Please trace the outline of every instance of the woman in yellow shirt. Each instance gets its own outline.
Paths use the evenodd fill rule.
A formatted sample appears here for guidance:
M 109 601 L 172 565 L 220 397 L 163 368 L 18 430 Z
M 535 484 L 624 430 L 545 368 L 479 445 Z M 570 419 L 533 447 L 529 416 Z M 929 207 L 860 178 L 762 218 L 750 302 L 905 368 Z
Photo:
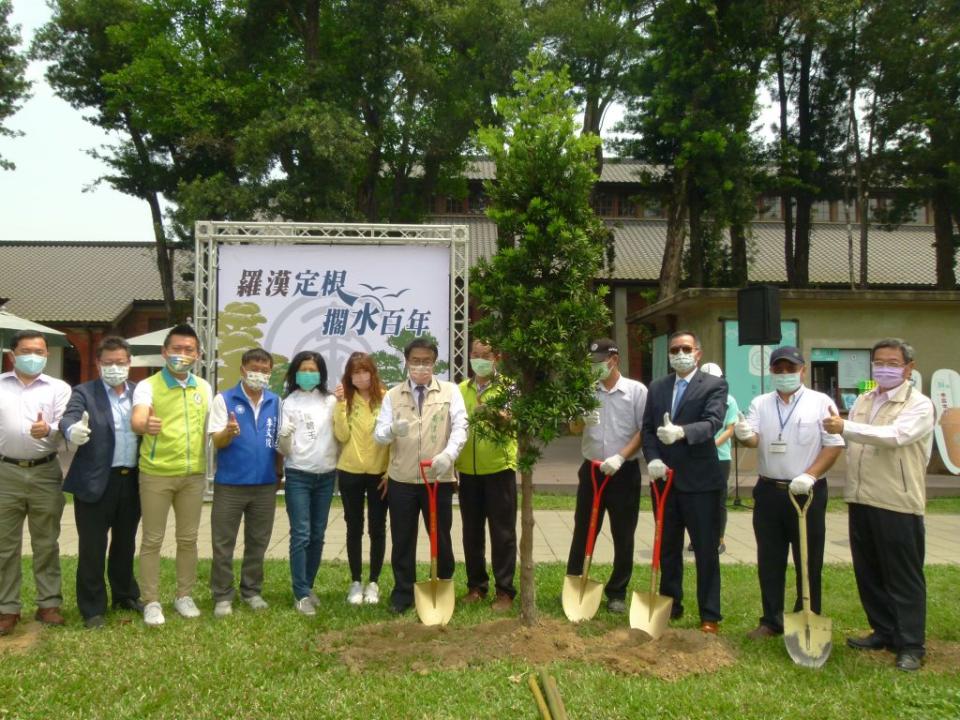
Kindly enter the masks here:
M 385 476 L 388 460 L 388 447 L 375 443 L 373 431 L 385 389 L 379 378 L 376 366 L 369 355 L 356 351 L 348 360 L 341 383 L 336 392 L 338 400 L 334 415 L 335 435 L 342 447 L 337 467 L 339 487 L 347 530 L 347 551 L 352 580 L 346 600 L 353 605 L 379 603 L 378 581 L 384 560 L 387 510 Z M 362 586 L 362 541 L 364 522 L 364 500 L 366 496 L 368 512 L 368 531 L 370 539 L 369 583 Z

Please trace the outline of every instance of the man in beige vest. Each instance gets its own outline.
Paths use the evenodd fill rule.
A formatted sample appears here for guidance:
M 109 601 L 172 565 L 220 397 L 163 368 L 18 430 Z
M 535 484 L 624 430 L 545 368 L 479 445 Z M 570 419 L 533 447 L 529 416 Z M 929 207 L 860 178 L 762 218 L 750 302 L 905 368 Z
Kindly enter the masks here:
M 897 668 L 908 672 L 919 669 L 924 655 L 926 592 L 923 569 L 924 546 L 925 475 L 932 448 L 934 409 L 932 402 L 910 384 L 914 362 L 914 349 L 902 340 L 890 338 L 878 341 L 872 351 L 872 373 L 878 387 L 858 397 L 845 422 L 835 414 L 822 422 L 826 432 L 842 434 L 848 447 L 845 499 L 849 505 L 849 534 L 852 558 L 859 593 L 872 633 L 866 637 L 846 639 L 849 647 L 860 650 L 895 650 Z
M 376 442 L 390 447 L 388 498 L 392 547 L 391 563 L 395 581 L 390 603 L 390 611 L 400 615 L 413 604 L 418 515 L 422 514 L 425 524 L 429 522 L 427 493 L 420 475 L 419 462 L 431 460 L 430 476 L 437 479 L 438 575 L 441 579 L 450 579 L 455 571 L 450 531 L 452 523 L 453 464 L 466 442 L 467 430 L 467 414 L 462 396 L 456 384 L 433 378 L 433 369 L 438 356 L 438 347 L 431 341 L 421 337 L 411 341 L 404 350 L 409 378 L 387 392 L 382 402 L 374 433 Z

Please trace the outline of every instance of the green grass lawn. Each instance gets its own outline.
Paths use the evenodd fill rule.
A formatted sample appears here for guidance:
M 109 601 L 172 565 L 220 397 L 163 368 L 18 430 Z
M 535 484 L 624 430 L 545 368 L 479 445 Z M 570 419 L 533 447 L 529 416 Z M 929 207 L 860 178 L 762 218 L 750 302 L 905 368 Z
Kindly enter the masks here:
M 204 616 L 198 620 L 183 620 L 169 607 L 174 585 L 172 562 L 164 559 L 162 584 L 167 625 L 149 629 L 131 613 L 110 614 L 105 630 L 84 630 L 73 597 L 74 558 L 63 558 L 67 628 L 39 630 L 33 643 L 24 642 L 23 629 L 13 638 L 0 638 L 0 718 L 498 718 L 536 718 L 536 709 L 521 674 L 533 669 L 521 661 L 496 661 L 460 670 L 416 671 L 406 667 L 376 667 L 354 674 L 316 644 L 322 632 L 393 620 L 384 606 L 353 608 L 343 602 L 349 574 L 342 562 L 324 565 L 317 583 L 323 606 L 316 618 L 303 618 L 292 611 L 287 566 L 284 561 L 269 561 L 264 595 L 273 607 L 260 615 L 238 606 L 233 616 L 215 621 L 208 589 L 209 562 L 201 562 L 196 598 Z M 849 565 L 825 568 L 825 614 L 834 620 L 834 648 L 827 665 L 818 672 L 797 667 L 790 661 L 780 639 L 754 644 L 742 636 L 755 625 L 760 606 L 753 566 L 723 566 L 724 639 L 738 659 L 735 666 L 674 682 L 616 674 L 584 657 L 580 661 L 556 663 L 548 668 L 558 681 L 570 718 L 806 718 L 818 720 L 849 718 L 956 718 L 960 713 L 960 670 L 907 674 L 893 670 L 893 655 L 867 656 L 844 647 L 843 637 L 866 630 Z M 960 606 L 955 600 L 960 580 L 960 567 L 928 567 L 928 631 L 931 641 L 960 643 Z M 563 567 L 543 564 L 538 567 L 538 594 L 543 615 L 562 618 L 559 602 Z M 459 607 L 449 629 L 495 619 L 489 608 Z M 626 617 L 611 618 L 603 608 L 585 632 L 627 624 Z M 33 615 L 32 584 L 29 561 L 24 562 L 24 613 Z M 681 627 L 696 628 L 695 600 L 690 597 Z M 609 566 L 595 566 L 592 576 L 600 580 L 609 574 Z M 457 593 L 464 591 L 463 565 L 458 564 Z M 688 562 L 687 591 L 694 594 L 693 569 Z M 639 567 L 633 581 L 642 584 L 649 575 Z M 412 611 L 398 625 L 417 622 Z M 385 592 L 390 583 L 389 567 L 382 578 Z M 18 639 L 25 648 L 10 648 Z

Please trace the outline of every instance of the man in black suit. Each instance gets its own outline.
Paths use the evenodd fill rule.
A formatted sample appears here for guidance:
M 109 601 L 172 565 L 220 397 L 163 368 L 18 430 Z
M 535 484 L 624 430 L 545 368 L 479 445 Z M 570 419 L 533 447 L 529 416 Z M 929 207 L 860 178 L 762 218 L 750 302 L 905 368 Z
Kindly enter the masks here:
M 121 337 L 106 337 L 97 349 L 97 363 L 101 378 L 77 386 L 73 392 L 60 425 L 64 437 L 78 448 L 63 485 L 63 490 L 74 494 L 74 509 L 79 542 L 76 586 L 77 604 L 87 628 L 103 628 L 107 604 L 104 569 L 110 535 L 107 574 L 110 582 L 113 607 L 141 612 L 140 590 L 133 573 L 136 533 L 140 518 L 140 506 L 138 480 L 138 437 L 130 427 L 133 384 L 127 381 L 130 363 L 130 347 Z
M 726 481 L 722 472 L 713 438 L 722 425 L 729 387 L 724 379 L 696 371 L 701 355 L 700 343 L 695 334 L 686 330 L 674 332 L 668 339 L 669 362 L 676 373 L 651 382 L 643 420 L 643 451 L 653 483 L 664 477 L 668 467 L 674 471 L 673 485 L 665 506 L 662 546 L 660 593 L 673 598 L 672 618 L 677 620 L 683 613 L 682 596 L 684 531 L 689 532 L 695 555 L 697 575 L 697 595 L 702 631 L 716 634 L 720 619 L 720 569 L 717 541 L 720 519 L 720 494 L 726 492 Z

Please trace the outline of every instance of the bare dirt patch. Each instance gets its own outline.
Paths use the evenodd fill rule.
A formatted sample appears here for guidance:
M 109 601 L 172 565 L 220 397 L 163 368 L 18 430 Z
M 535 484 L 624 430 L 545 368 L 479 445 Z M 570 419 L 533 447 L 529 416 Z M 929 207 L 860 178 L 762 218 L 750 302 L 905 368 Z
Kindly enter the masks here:
M 39 643 L 41 638 L 41 624 L 38 622 L 20 622 L 16 627 L 12 635 L 0 637 L 0 656 L 7 654 L 23 654 L 29 651 Z
M 675 680 L 688 675 L 713 672 L 734 663 L 735 655 L 721 638 L 686 629 L 670 629 L 655 643 L 643 632 L 619 626 L 613 628 L 590 624 L 576 625 L 553 619 L 544 619 L 538 626 L 527 628 L 514 618 L 469 626 L 430 627 L 403 621 L 371 625 L 345 631 L 334 631 L 318 636 L 316 647 L 319 652 L 334 654 L 354 673 L 376 666 L 405 667 L 413 671 L 426 672 L 438 669 L 462 669 L 499 659 L 511 659 L 537 665 L 566 660 L 585 660 L 603 665 L 616 672 L 629 675 L 645 674 L 667 680 Z

